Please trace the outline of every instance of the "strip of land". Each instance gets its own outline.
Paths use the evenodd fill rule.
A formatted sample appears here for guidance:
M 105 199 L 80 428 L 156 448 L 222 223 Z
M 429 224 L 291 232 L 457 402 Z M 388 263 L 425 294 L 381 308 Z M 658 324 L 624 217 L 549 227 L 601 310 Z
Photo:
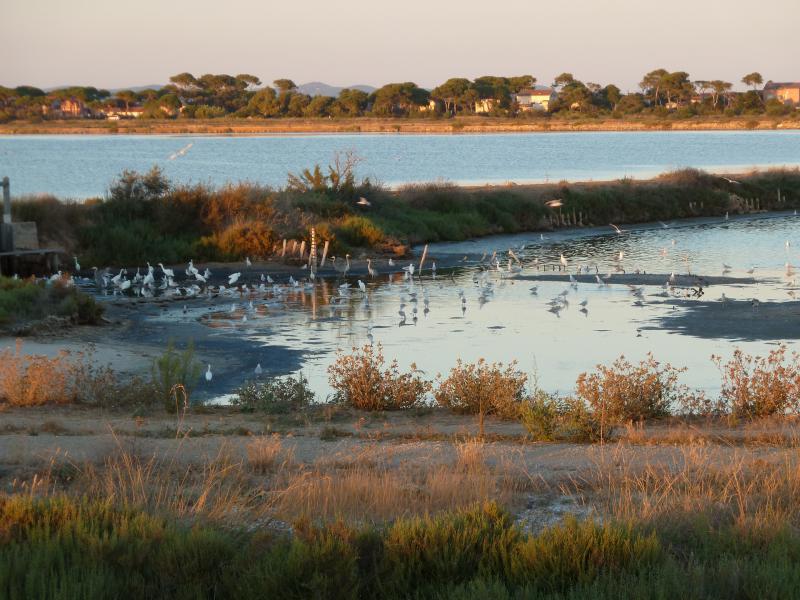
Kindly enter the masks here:
M 576 131 L 656 131 L 660 130 L 701 131 L 800 129 L 800 114 L 779 117 L 752 116 L 744 117 L 703 117 L 682 119 L 654 118 L 620 119 L 604 118 L 600 119 L 586 118 L 569 119 L 547 118 L 524 119 L 489 117 L 461 117 L 453 119 L 376 118 L 324 119 L 283 118 L 279 119 L 190 119 L 184 120 L 134 119 L 117 121 L 74 119 L 33 122 L 14 121 L 0 125 L 0 135 L 55 134 L 222 135 L 320 134 L 333 133 L 401 133 L 416 134 L 565 132 Z

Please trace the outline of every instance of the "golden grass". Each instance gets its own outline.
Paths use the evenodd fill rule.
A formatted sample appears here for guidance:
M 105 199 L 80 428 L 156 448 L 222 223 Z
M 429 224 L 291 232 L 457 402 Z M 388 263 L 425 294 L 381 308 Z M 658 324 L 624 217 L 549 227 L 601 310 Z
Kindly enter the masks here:
M 12 406 L 34 406 L 53 403 L 70 403 L 74 397 L 71 388 L 74 382 L 73 378 L 76 368 L 76 358 L 67 351 L 63 351 L 53 358 L 24 354 L 22 341 L 18 339 L 14 350 L 8 349 L 0 351 L 0 404 L 6 403 Z

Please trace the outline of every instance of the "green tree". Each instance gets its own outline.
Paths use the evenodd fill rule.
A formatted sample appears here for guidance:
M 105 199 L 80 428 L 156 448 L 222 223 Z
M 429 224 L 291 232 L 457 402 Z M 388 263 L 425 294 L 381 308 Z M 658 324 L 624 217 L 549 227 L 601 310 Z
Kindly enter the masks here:
M 413 82 L 389 83 L 371 94 L 372 105 L 372 112 L 377 115 L 406 115 L 412 110 L 428 103 L 430 93 L 419 87 Z
M 332 113 L 336 116 L 343 116 L 352 117 L 361 116 L 367 108 L 369 98 L 369 94 L 361 90 L 355 89 L 345 89 L 340 92 L 339 96 L 332 107 Z
M 726 94 L 731 90 L 733 84 L 720 80 L 714 80 L 709 82 L 712 95 L 712 103 L 715 109 L 718 107 L 719 100 L 726 98 Z
M 121 90 L 123 91 L 117 92 L 116 97 L 125 104 L 126 111 L 130 111 L 130 105 L 138 100 L 138 95 L 134 91 L 130 90 Z
M 334 97 L 318 95 L 312 98 L 305 108 L 304 115 L 310 117 L 327 117 L 331 115 L 331 111 L 335 101 Z
M 463 106 L 463 100 L 472 83 L 467 78 L 452 78 L 433 89 L 431 93 L 431 97 L 441 101 L 445 108 L 445 113 L 456 114 L 459 106 Z
M 287 93 L 292 91 L 297 88 L 296 84 L 290 79 L 277 79 L 272 82 L 276 89 L 281 93 Z
M 575 82 L 574 75 L 573 77 L 572 73 L 564 72 L 557 76 L 554 80 L 554 87 L 558 88 L 562 88 Z
M 744 76 L 741 81 L 746 85 L 751 86 L 754 91 L 755 91 L 757 87 L 763 84 L 763 78 L 761 74 L 757 72 L 753 72 Z
M 254 114 L 264 117 L 274 117 L 279 115 L 280 111 L 280 106 L 277 100 L 277 95 L 274 89 L 270 87 L 265 87 L 254 94 L 250 99 L 247 106 L 248 110 Z
M 643 91 L 646 98 L 648 96 L 654 106 L 660 104 L 660 94 L 664 78 L 670 74 L 664 68 L 660 68 L 647 73 L 643 78 L 639 85 Z

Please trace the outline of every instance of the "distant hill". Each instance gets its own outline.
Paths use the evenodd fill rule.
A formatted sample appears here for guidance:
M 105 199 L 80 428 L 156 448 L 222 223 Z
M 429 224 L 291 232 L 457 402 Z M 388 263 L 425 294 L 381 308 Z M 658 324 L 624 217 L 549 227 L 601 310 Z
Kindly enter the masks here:
M 139 92 L 149 89 L 158 90 L 165 86 L 162 84 L 152 84 L 150 85 L 127 87 L 109 88 L 108 90 L 111 94 L 115 94 L 120 91 L 126 90 L 130 90 L 138 93 Z M 69 85 L 61 85 L 57 86 L 53 86 L 42 89 L 47 93 L 57 90 L 72 87 L 79 87 L 81 86 Z
M 299 85 L 297 89 L 302 93 L 312 96 L 320 95 L 325 96 L 338 97 L 340 93 L 343 89 L 357 89 L 370 94 L 378 88 L 367 85 L 334 86 L 321 82 L 310 82 Z

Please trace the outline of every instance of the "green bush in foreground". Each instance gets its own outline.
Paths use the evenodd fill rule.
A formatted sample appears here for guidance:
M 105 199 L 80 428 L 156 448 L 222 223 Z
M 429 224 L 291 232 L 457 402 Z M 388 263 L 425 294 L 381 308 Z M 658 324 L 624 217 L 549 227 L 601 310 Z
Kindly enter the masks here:
M 61 498 L 42 500 L 19 497 L 0 498 L 0 597 L 7 598 L 332 598 L 553 598 L 794 598 L 800 588 L 800 534 L 790 527 L 759 528 L 721 523 L 717 520 L 680 518 L 666 529 L 570 519 L 537 535 L 523 535 L 507 514 L 491 504 L 432 517 L 400 520 L 384 528 L 356 529 L 337 523 L 326 527 L 298 526 L 292 539 L 263 532 L 245 533 L 204 525 L 189 527 L 159 516 L 112 508 L 109 503 Z

